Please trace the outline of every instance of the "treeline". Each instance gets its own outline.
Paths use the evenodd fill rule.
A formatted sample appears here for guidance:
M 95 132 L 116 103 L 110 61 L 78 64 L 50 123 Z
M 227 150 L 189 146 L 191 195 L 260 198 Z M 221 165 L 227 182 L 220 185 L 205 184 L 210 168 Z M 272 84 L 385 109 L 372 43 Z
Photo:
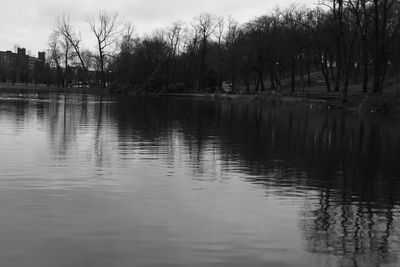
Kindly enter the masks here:
M 102 11 L 100 12 L 87 15 L 86 20 L 95 38 L 97 49 L 93 51 L 89 49 L 84 49 L 80 32 L 76 30 L 70 22 L 69 16 L 65 15 L 58 17 L 55 27 L 49 39 L 48 60 L 52 66 L 54 77 L 54 81 L 59 85 L 68 86 L 75 83 L 80 86 L 87 86 L 106 87 L 109 83 L 113 82 L 113 71 L 111 67 L 114 60 L 117 54 L 117 49 L 119 45 L 122 28 L 131 28 L 131 26 L 123 23 L 116 12 Z
M 258 17 L 244 24 L 239 24 L 231 17 L 220 17 L 207 13 L 203 13 L 189 22 L 175 22 L 171 26 L 142 37 L 135 36 L 132 25 L 120 22 L 117 14 L 105 11 L 88 17 L 87 20 L 97 41 L 97 51 L 81 50 L 81 38 L 71 26 L 67 17 L 59 18 L 58 24 L 50 42 L 51 60 L 66 82 L 68 75 L 68 68 L 75 66 L 87 83 L 105 86 L 111 83 L 122 85 L 130 85 L 138 89 L 154 91 L 177 91 L 187 89 L 201 91 L 223 90 L 225 84 L 229 84 L 234 92 L 256 92 L 286 88 L 292 91 L 309 86 L 316 82 L 324 84 L 325 90 L 347 94 L 349 85 L 357 84 L 362 92 L 382 92 L 387 78 L 399 73 L 400 55 L 397 51 L 400 46 L 400 9 L 399 2 L 395 0 L 332 0 L 319 2 L 313 9 L 293 6 L 285 9 L 277 9 L 269 14 Z

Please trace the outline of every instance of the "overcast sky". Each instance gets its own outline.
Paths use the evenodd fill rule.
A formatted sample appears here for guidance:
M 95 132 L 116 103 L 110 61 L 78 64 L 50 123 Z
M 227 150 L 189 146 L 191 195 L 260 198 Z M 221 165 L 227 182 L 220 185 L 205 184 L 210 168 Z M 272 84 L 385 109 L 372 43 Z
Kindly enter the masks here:
M 69 14 L 73 25 L 83 33 L 85 43 L 88 48 L 92 48 L 93 41 L 91 35 L 88 36 L 88 27 L 84 17 L 89 13 L 104 9 L 115 10 L 123 17 L 134 24 L 136 31 L 140 35 L 151 32 L 156 29 L 163 28 L 178 20 L 189 21 L 203 12 L 210 12 L 217 15 L 231 15 L 241 23 L 246 22 L 255 17 L 270 12 L 276 7 L 286 7 L 293 3 L 312 6 L 317 0 L 245 0 L 241 1 L 235 0 L 1 0 L 0 17 L 0 50 L 14 50 L 15 44 L 24 47 L 34 55 L 39 51 L 46 51 L 48 38 L 55 24 L 55 18 L 63 13 Z

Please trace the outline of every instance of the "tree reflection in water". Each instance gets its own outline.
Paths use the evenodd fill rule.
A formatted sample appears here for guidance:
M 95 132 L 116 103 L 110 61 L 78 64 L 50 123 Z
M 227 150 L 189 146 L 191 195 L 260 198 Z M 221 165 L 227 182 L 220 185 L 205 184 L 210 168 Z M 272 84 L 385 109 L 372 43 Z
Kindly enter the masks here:
M 216 103 L 204 101 L 191 102 L 175 100 L 161 100 L 155 105 L 138 102 L 129 106 L 136 115 L 126 120 L 120 120 L 120 129 L 140 127 L 147 127 L 150 135 L 163 136 L 168 128 L 180 124 L 188 147 L 196 151 L 193 160 L 200 164 L 202 151 L 207 149 L 207 138 L 217 135 L 222 161 L 226 169 L 233 169 L 250 174 L 249 182 L 258 184 L 274 194 L 288 196 L 292 194 L 304 196 L 303 212 L 300 214 L 299 225 L 304 236 L 306 250 L 318 254 L 329 254 L 342 257 L 344 266 L 374 266 L 397 261 L 399 230 L 399 210 L 400 190 L 398 161 L 400 150 L 400 130 L 396 123 L 396 118 L 369 117 L 330 111 L 316 111 L 293 107 L 266 107 L 255 103 L 249 104 L 226 102 Z M 122 104 L 118 113 L 120 118 L 128 113 Z
M 155 155 L 172 166 L 180 158 L 174 143 L 178 137 L 190 156 L 190 165 L 193 169 L 194 176 L 200 175 L 212 166 L 205 165 L 207 152 L 212 151 L 213 157 L 218 158 L 223 170 L 244 173 L 248 182 L 256 184 L 268 194 L 284 197 L 301 196 L 302 203 L 298 203 L 302 211 L 299 215 L 299 227 L 304 239 L 304 249 L 313 253 L 339 256 L 344 266 L 373 266 L 396 262 L 399 251 L 400 173 L 400 128 L 397 124 L 397 118 L 384 118 L 377 116 L 362 116 L 333 111 L 313 110 L 295 107 L 278 107 L 263 105 L 259 103 L 237 103 L 230 101 L 216 101 L 164 99 L 121 99 L 118 104 L 109 105 L 86 95 L 68 96 L 64 113 L 60 96 L 52 95 L 49 102 L 37 102 L 35 108 L 42 111 L 37 114 L 37 119 L 45 120 L 49 129 L 50 141 L 56 154 L 62 157 L 76 140 L 77 131 L 95 130 L 91 144 L 96 165 L 101 166 L 110 161 L 112 145 L 104 141 L 102 136 L 103 128 L 112 123 L 117 137 L 119 160 L 123 161 L 134 146 L 145 146 L 149 154 Z M 28 102 L 16 101 L 3 106 L 5 110 L 10 109 L 10 113 L 14 113 L 16 127 L 29 118 L 32 107 Z M 212 163 L 217 164 L 213 158 Z

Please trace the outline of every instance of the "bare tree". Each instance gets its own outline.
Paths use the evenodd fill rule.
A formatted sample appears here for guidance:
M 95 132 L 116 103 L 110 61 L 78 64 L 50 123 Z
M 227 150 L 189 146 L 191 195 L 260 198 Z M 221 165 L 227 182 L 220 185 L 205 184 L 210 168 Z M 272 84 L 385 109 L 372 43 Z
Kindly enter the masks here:
M 102 86 L 106 88 L 105 67 L 106 57 L 110 56 L 110 48 L 117 44 L 118 38 L 121 31 L 120 26 L 121 28 L 122 23 L 119 19 L 118 13 L 104 10 L 96 14 L 90 14 L 87 18 L 87 22 L 89 23 L 90 27 L 96 38 L 97 42 L 99 57 L 99 65 L 101 74 Z
M 73 49 L 69 41 L 55 29 L 50 36 L 49 41 L 49 53 L 51 62 L 54 64 L 57 70 L 57 82 L 59 85 L 62 77 L 62 82 L 64 87 L 67 87 L 69 73 L 70 71 L 70 63 L 72 63 L 74 59 L 75 55 L 72 50 Z
M 169 49 L 168 54 L 166 60 L 166 86 L 168 89 L 170 78 L 169 80 L 170 73 L 171 71 L 171 80 L 174 84 L 175 80 L 176 68 L 176 58 L 179 53 L 179 51 L 181 44 L 183 35 L 185 30 L 183 22 L 179 21 L 174 23 L 171 27 L 166 30 L 166 39 L 168 46 Z
M 184 31 L 183 40 L 184 48 L 186 56 L 184 62 L 183 67 L 185 75 L 184 74 L 185 78 L 184 80 L 185 84 L 193 84 L 194 81 L 195 83 L 193 88 L 198 89 L 198 79 L 196 82 L 194 80 L 193 73 L 194 66 L 195 56 L 198 52 L 200 48 L 200 41 L 201 37 L 195 24 L 193 27 L 189 28 Z
M 69 43 L 73 48 L 80 62 L 86 78 L 87 82 L 90 87 L 90 80 L 88 72 L 88 69 L 82 56 L 80 49 L 81 38 L 77 36 L 77 35 L 70 24 L 69 17 L 65 15 L 57 18 L 57 32 L 61 34 Z
M 121 31 L 122 35 L 120 38 L 118 46 L 119 50 L 119 53 L 123 53 L 130 54 L 133 52 L 134 42 L 134 34 L 135 30 L 134 25 L 130 22 L 128 22 L 123 25 L 123 29 Z
M 50 35 L 49 47 L 50 45 L 50 55 L 52 60 L 55 64 L 58 72 L 62 73 L 63 79 L 63 86 L 67 88 L 68 79 L 68 75 L 70 63 L 73 59 L 74 55 L 71 51 L 72 47 L 69 41 L 56 30 Z
M 200 88 L 203 89 L 205 88 L 204 81 L 205 62 L 207 46 L 210 37 L 214 32 L 217 26 L 217 21 L 214 15 L 207 13 L 202 13 L 197 19 L 197 23 L 196 27 L 201 37 L 202 45 L 201 56 L 200 77 Z
M 49 55 L 50 61 L 57 69 L 60 65 L 61 56 L 61 52 L 59 46 L 59 35 L 56 31 L 52 33 L 49 38 L 49 44 L 48 42 L 49 48 L 48 53 Z
M 215 35 L 217 39 L 218 47 L 218 58 L 219 56 L 218 65 L 218 90 L 221 91 L 222 87 L 223 66 L 224 62 L 224 47 L 222 43 L 223 41 L 223 37 L 225 29 L 225 18 L 223 17 L 218 17 L 216 20 L 216 30 Z
M 233 89 L 235 92 L 238 90 L 237 83 L 237 75 L 240 51 L 239 50 L 239 45 L 241 30 L 237 21 L 233 17 L 229 15 L 227 18 L 227 27 L 224 40 L 225 44 L 225 47 L 227 55 L 227 64 L 230 72 L 232 85 Z M 244 76 L 246 77 L 247 90 L 249 91 L 249 72 L 244 71 L 246 72 Z
M 371 15 L 369 10 L 368 5 L 369 0 L 356 0 L 356 4 L 349 0 L 349 5 L 351 5 L 351 10 L 356 18 L 357 26 L 359 32 L 361 45 L 361 60 L 363 71 L 363 75 L 362 90 L 365 94 L 368 90 L 368 86 L 369 76 L 368 72 L 369 58 L 368 43 L 368 39 L 370 19 Z
M 50 62 L 56 70 L 56 82 L 58 87 L 61 82 L 61 76 L 63 76 L 61 64 L 61 57 L 62 57 L 59 45 L 59 35 L 57 31 L 55 31 L 50 35 L 49 40 L 49 48 L 48 53 Z
M 373 0 L 373 4 L 372 7 L 373 11 L 373 15 L 374 41 L 374 47 L 375 51 L 374 60 L 374 71 L 373 92 L 377 92 L 381 93 L 383 91 L 385 76 L 386 78 L 387 66 L 389 61 L 388 56 L 388 40 L 394 32 L 389 31 L 390 26 L 392 17 L 396 17 L 399 15 L 395 13 L 396 8 L 396 4 L 398 9 L 399 1 L 395 0 L 384 0 L 380 1 L 376 0 Z

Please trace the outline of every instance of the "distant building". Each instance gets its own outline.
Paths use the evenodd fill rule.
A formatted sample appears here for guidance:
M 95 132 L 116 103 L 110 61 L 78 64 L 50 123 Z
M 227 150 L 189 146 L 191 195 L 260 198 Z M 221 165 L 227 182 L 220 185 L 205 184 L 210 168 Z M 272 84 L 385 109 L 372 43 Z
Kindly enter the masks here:
M 33 81 L 35 66 L 38 64 L 45 64 L 45 52 L 39 52 L 37 58 L 26 55 L 26 48 L 18 48 L 16 53 L 9 51 L 0 51 L 0 82 L 29 82 Z

